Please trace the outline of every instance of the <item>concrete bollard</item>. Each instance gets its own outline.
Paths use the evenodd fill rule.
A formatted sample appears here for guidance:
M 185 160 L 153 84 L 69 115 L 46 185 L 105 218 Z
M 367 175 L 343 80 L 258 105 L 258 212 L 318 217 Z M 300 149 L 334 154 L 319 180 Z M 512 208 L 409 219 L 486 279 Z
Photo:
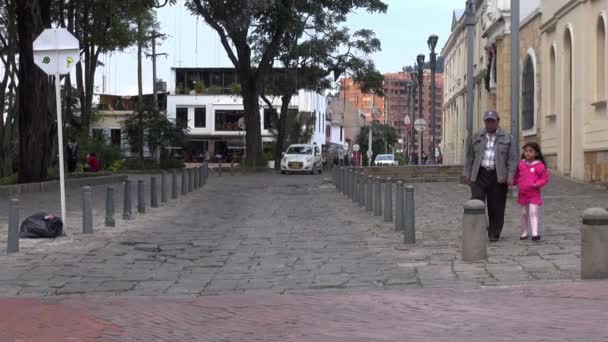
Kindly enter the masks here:
M 92 206 L 92 190 L 90 186 L 85 186 L 82 188 L 83 198 L 83 227 L 82 234 L 93 234 L 93 229 Z
M 145 184 L 143 180 L 139 180 L 138 183 L 138 213 L 143 214 L 146 212 L 145 207 Z
M 178 198 L 178 194 L 177 177 L 177 173 L 174 169 L 172 172 L 172 191 L 171 189 L 172 194 L 171 195 L 172 199 L 176 199 Z
M 188 183 L 188 192 L 192 192 L 194 188 L 194 184 L 193 175 L 192 169 L 189 168 L 187 171 Z
M 105 226 L 108 227 L 115 227 L 115 220 L 114 216 L 115 212 L 115 203 L 114 188 L 112 187 L 107 187 L 106 196 L 106 205 Z
M 348 193 L 348 198 L 352 198 L 354 194 L 354 190 L 353 192 L 354 186 L 353 188 L 354 182 L 354 170 L 350 169 L 348 172 L 349 177 L 347 193 Z
M 358 182 L 359 190 L 359 194 L 358 201 L 360 209 L 365 207 L 366 191 L 365 193 L 366 181 L 366 177 L 362 172 L 359 177 L 359 184 Z
M 373 210 L 373 177 L 371 176 L 367 176 L 366 183 L 366 211 L 372 212 Z
M 416 240 L 415 235 L 415 213 L 414 190 L 414 186 L 406 186 L 404 193 L 404 229 L 404 244 L 415 244 Z
M 230 172 L 231 176 L 234 176 L 234 163 L 231 159 L 230 166 Z
M 478 200 L 470 200 L 464 205 L 463 222 L 462 249 L 462 260 L 468 262 L 478 261 L 487 259 L 487 227 L 485 207 L 485 202 Z
M 356 180 L 357 175 L 357 171 L 353 169 L 351 173 L 351 179 L 350 190 L 351 198 L 354 203 L 355 200 L 356 184 L 357 178 Z
M 158 197 L 157 184 L 157 180 L 155 176 L 151 176 L 150 200 L 151 198 L 150 204 L 151 208 L 158 208 Z
M 395 217 L 395 231 L 404 231 L 405 229 L 404 225 L 405 219 L 404 212 L 405 212 L 404 189 L 404 184 L 401 180 L 396 183 L 396 188 L 395 190 L 396 194 Z
M 185 169 L 182 170 L 181 181 L 181 192 L 182 196 L 185 196 L 187 193 L 187 181 L 188 177 L 187 176 L 187 170 Z
M 7 248 L 7 253 L 15 253 L 19 252 L 19 199 L 11 199 L 9 205 L 8 227 Z
M 132 210 L 132 181 L 128 179 L 125 182 L 124 194 L 123 199 L 124 197 L 123 212 L 123 220 L 131 220 L 133 219 Z
M 198 170 L 200 177 L 201 183 L 201 187 L 202 187 L 206 184 L 206 180 L 204 172 L 204 166 L 200 166 Z
M 585 211 L 583 215 L 583 224 L 581 232 L 581 279 L 604 279 L 608 278 L 608 210 L 601 208 L 590 208 Z
M 222 175 L 222 164 L 220 160 L 218 170 L 218 177 L 221 177 Z
M 338 191 L 341 192 L 342 192 L 343 184 L 343 171 L 341 167 L 338 171 Z
M 388 223 L 392 223 L 393 221 L 393 193 L 392 189 L 393 185 L 391 178 L 387 178 L 384 183 L 384 203 L 383 210 L 384 218 L 384 222 Z
M 164 172 L 162 172 L 161 175 L 161 203 L 163 203 L 163 204 L 168 202 L 167 180 L 167 174 Z
M 193 170 L 192 168 L 193 173 L 194 183 L 194 188 L 195 190 L 200 188 L 201 187 L 200 183 L 200 173 L 198 172 L 198 168 L 194 168 Z
M 353 184 L 353 193 L 352 200 L 354 203 L 358 203 L 359 199 L 359 182 L 360 174 L 357 172 L 354 173 Z
M 382 181 L 380 177 L 376 177 L 374 180 L 374 191 L 373 208 L 374 216 L 382 216 Z

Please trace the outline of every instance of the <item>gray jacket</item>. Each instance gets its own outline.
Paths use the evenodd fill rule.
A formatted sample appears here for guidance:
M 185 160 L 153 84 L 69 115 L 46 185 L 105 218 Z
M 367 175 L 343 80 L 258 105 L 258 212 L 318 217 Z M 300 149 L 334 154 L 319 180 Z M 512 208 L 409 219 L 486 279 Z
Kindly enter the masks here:
M 506 133 L 502 128 L 498 128 L 496 135 L 496 142 L 494 146 L 495 150 L 495 160 L 498 183 L 504 183 L 514 178 L 516 172 L 519 159 L 516 149 L 516 145 L 512 143 L 513 139 L 511 135 Z M 472 182 L 475 182 L 481 165 L 487 140 L 485 129 L 481 129 L 473 135 L 467 144 L 463 176 L 470 177 Z

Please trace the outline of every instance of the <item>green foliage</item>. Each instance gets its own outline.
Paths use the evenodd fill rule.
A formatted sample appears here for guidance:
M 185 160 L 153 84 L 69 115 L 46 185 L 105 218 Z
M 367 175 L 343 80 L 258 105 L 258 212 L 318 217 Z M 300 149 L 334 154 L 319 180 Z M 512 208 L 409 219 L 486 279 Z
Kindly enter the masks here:
M 379 154 L 390 153 L 397 141 L 394 127 L 387 125 L 374 122 L 372 125 L 372 139 L 373 158 Z M 366 157 L 369 145 L 368 142 L 369 126 L 364 126 L 361 130 L 356 142 L 358 143 L 364 156 L 364 163 L 367 159 Z M 388 151 L 385 150 L 388 142 Z
M 17 175 L 15 174 L 12 175 L 4 177 L 0 177 L 0 186 L 17 184 Z
M 139 151 L 141 147 L 142 142 L 147 145 L 153 156 L 157 150 L 163 146 L 184 147 L 187 133 L 187 128 L 176 124 L 167 119 L 162 113 L 152 110 L 147 110 L 142 113 L 131 115 L 121 123 L 124 129 L 125 137 L 129 143 L 133 151 Z
M 296 144 L 309 143 L 314 135 L 314 131 L 316 124 L 316 117 L 308 113 L 298 113 L 298 114 L 289 116 L 287 124 L 287 137 L 288 145 L 292 144 Z
M 195 90 L 197 94 L 203 94 L 205 91 L 205 86 L 204 82 L 200 81 L 195 84 Z
M 399 163 L 399 165 L 406 165 L 408 164 L 404 154 L 402 152 L 398 152 L 396 153 L 395 154 L 395 158 Z
M 234 95 L 240 95 L 241 93 L 241 85 L 238 83 L 233 83 L 230 85 L 231 93 Z
M 219 95 L 223 94 L 224 90 L 224 88 L 218 85 L 212 85 L 209 89 L 209 93 L 213 95 Z
M 119 171 L 123 169 L 125 164 L 125 161 L 121 159 L 122 160 L 117 160 L 112 163 L 109 168 L 110 171 L 115 172 Z
M 79 159 L 84 165 L 86 162 L 86 156 L 91 153 L 95 153 L 100 163 L 100 170 L 108 169 L 116 161 L 122 159 L 122 154 L 119 147 L 111 144 L 106 141 L 105 137 L 93 137 L 79 143 Z

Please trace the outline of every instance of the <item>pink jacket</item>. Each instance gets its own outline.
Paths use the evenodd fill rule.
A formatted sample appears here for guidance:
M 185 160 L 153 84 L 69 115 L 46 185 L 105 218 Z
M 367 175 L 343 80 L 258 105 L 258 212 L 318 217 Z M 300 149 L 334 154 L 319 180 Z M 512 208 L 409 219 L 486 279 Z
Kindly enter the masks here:
M 549 174 L 544 164 L 538 160 L 530 163 L 524 160 L 521 160 L 518 167 L 514 180 L 514 184 L 518 186 L 518 203 L 521 205 L 531 204 L 542 205 L 543 203 L 541 195 L 541 188 L 549 182 Z

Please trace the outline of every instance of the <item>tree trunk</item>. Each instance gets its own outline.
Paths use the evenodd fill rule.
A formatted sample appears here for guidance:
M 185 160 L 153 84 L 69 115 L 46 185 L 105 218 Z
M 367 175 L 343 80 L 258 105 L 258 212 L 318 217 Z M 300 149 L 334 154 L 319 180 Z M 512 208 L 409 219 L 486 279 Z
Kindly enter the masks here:
M 143 120 L 143 98 L 142 63 L 142 52 L 144 43 L 143 34 L 144 34 L 143 29 L 144 30 L 142 17 L 143 16 L 139 15 L 137 21 L 137 46 L 137 63 L 138 91 L 138 113 L 140 121 L 140 136 L 139 157 L 142 162 L 144 158 L 144 134 L 143 129 L 144 125 Z
M 247 161 L 248 165 L 254 166 L 258 158 L 262 152 L 261 125 L 259 100 L 260 96 L 260 85 L 251 73 L 246 73 L 244 77 L 241 78 L 242 89 L 241 94 L 243 98 L 243 102 L 246 121 L 246 145 Z
M 275 160 L 275 169 L 280 170 L 280 162 L 282 158 L 282 154 L 285 149 L 285 145 L 287 132 L 287 122 L 288 108 L 293 95 L 289 94 L 290 95 L 283 95 L 281 98 L 281 106 L 277 129 L 278 131 L 274 158 Z
M 20 183 L 42 181 L 46 180 L 48 163 L 50 157 L 48 149 L 50 145 L 50 127 L 51 123 L 48 102 L 48 78 L 34 63 L 32 42 L 45 27 L 50 27 L 50 11 L 51 5 L 50 0 L 17 1 L 16 9 L 19 55 L 19 89 L 18 93 L 19 139 L 19 172 L 18 179 Z

